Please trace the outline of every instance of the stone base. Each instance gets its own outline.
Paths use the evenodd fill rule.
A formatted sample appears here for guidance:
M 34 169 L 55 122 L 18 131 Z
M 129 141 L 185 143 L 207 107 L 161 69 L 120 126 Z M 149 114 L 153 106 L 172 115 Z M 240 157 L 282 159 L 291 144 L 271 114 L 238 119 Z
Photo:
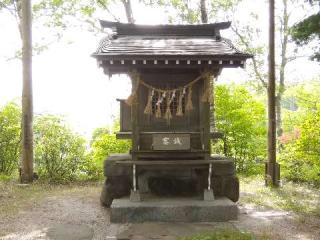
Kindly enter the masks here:
M 136 191 L 132 190 L 131 189 L 130 200 L 132 202 L 140 202 L 141 200 L 141 196 L 139 191 L 137 189 Z
M 110 221 L 114 223 L 130 223 L 153 222 L 206 222 L 221 221 L 236 220 L 238 215 L 238 209 L 237 205 L 227 198 L 218 198 L 213 201 L 205 201 L 197 199 L 187 198 L 154 198 L 146 199 L 141 202 L 133 202 L 126 198 L 114 199 L 111 206 Z
M 212 189 L 211 190 L 205 189 L 204 192 L 204 201 L 213 201 L 215 200 L 214 195 L 214 193 Z

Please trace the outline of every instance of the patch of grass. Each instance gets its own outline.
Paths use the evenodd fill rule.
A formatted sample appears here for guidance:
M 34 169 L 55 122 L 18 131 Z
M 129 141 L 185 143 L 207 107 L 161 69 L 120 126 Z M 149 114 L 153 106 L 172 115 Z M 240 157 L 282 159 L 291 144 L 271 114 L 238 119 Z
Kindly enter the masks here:
M 318 189 L 309 185 L 301 183 L 284 182 L 282 187 L 277 188 L 265 187 L 263 177 L 240 177 L 240 184 L 241 192 L 245 193 L 241 197 L 240 202 L 245 203 L 251 203 L 257 205 L 271 208 L 284 210 L 291 211 L 298 213 L 309 214 L 320 216 L 320 189 Z
M 257 239 L 255 236 L 249 233 L 241 232 L 233 229 L 229 229 L 225 228 L 227 229 L 219 229 L 213 232 L 209 233 L 205 233 L 198 235 L 183 238 L 179 238 L 179 240 L 253 240 Z M 268 239 L 266 238 L 257 238 L 260 239 Z
M 61 195 L 68 193 L 69 195 L 76 194 L 80 194 L 85 197 L 91 194 L 96 191 L 100 191 L 100 186 L 98 182 L 79 182 L 71 183 L 63 185 L 54 184 L 50 184 L 46 182 L 34 182 L 33 184 L 25 185 L 19 185 L 18 180 L 12 180 L 8 181 L 0 181 L 0 218 L 8 218 L 12 217 L 19 212 L 19 211 L 37 206 L 41 201 L 45 197 Z
M 0 182 L 8 182 L 13 180 L 15 178 L 13 176 L 0 174 Z

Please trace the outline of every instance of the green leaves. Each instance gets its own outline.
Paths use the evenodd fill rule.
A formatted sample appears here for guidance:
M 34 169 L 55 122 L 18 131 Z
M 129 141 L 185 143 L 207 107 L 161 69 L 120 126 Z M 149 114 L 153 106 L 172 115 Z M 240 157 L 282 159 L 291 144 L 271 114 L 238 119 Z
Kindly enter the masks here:
M 319 42 L 320 38 L 320 13 L 318 13 L 308 17 L 302 21 L 294 25 L 291 30 L 291 34 L 293 38 L 293 39 L 297 44 L 302 45 L 308 44 L 310 41 L 315 40 Z M 320 61 L 320 49 L 318 46 L 315 50 L 315 55 L 314 53 L 313 59 Z
M 232 85 L 231 86 L 223 85 L 218 85 L 216 88 L 216 119 L 217 123 L 216 125 L 218 130 L 224 132 L 226 138 L 225 140 L 228 147 L 227 150 L 227 155 L 231 157 L 235 158 L 237 169 L 240 171 L 249 171 L 255 162 L 256 157 L 264 158 L 266 153 L 266 127 L 265 110 L 263 104 L 256 100 L 244 87 Z
M 164 8 L 167 13 L 169 14 L 168 17 L 170 23 L 182 23 L 186 24 L 188 23 L 193 24 L 202 22 L 201 21 L 200 5 L 200 1 L 176 0 L 163 0 L 159 1 L 149 0 L 144 0 L 143 2 L 148 5 L 157 5 Z M 207 1 L 209 6 L 208 10 L 209 22 L 217 22 L 225 20 L 220 18 L 220 15 L 224 17 L 226 16 L 226 12 L 236 5 L 236 4 L 242 0 L 219 0 L 215 1 Z
M 284 135 L 280 140 L 283 146 L 283 149 L 279 157 L 283 169 L 282 173 L 285 178 L 296 181 L 305 181 L 319 185 L 320 183 L 320 99 L 320 85 L 318 81 L 304 83 L 305 84 L 289 88 L 286 96 L 291 98 L 297 106 L 295 109 L 287 109 L 284 116 L 284 121 L 288 126 Z
M 21 126 L 21 108 L 15 103 L 12 102 L 0 109 L 0 174 L 11 175 L 15 170 L 17 171 L 20 156 Z
M 50 115 L 45 115 L 36 118 L 34 130 L 35 144 L 35 166 L 39 176 L 54 182 L 70 181 L 76 179 L 80 172 L 81 166 L 85 161 L 85 150 L 86 152 L 85 141 L 83 138 L 71 131 L 71 129 L 65 124 L 64 120 L 56 116 Z
M 129 151 L 131 147 L 131 141 L 125 140 L 120 140 L 116 139 L 116 135 L 112 134 L 105 133 L 96 138 L 95 140 L 92 144 L 92 153 L 93 161 L 98 163 L 101 164 L 101 169 L 102 167 L 103 160 L 105 160 L 110 154 L 115 153 L 124 153 L 129 152 Z

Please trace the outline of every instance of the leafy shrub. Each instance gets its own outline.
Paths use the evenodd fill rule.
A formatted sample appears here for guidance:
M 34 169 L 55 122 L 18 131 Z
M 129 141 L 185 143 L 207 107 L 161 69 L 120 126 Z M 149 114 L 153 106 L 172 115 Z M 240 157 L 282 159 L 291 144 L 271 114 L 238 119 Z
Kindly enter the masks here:
M 56 116 L 48 115 L 36 117 L 34 126 L 35 148 L 35 166 L 40 178 L 45 178 L 51 181 L 57 182 L 74 180 L 80 172 L 82 165 L 86 160 L 85 151 L 86 151 L 85 144 L 85 140 L 81 137 L 73 132 L 67 127 L 62 119 Z
M 103 170 L 103 162 L 110 154 L 115 153 L 124 153 L 129 152 L 129 151 L 131 147 L 131 141 L 127 140 L 120 140 L 116 139 L 116 135 L 114 134 L 109 134 L 105 132 L 107 131 L 100 131 L 100 134 L 95 136 L 93 143 L 92 141 L 91 149 L 92 149 L 91 153 L 92 161 L 88 167 L 88 172 L 93 171 L 99 174 L 99 176 L 102 176 Z
M 297 181 L 305 181 L 316 184 L 320 185 L 320 110 L 315 111 L 317 112 L 310 113 L 304 117 L 304 119 L 300 127 L 300 136 L 296 139 L 292 140 L 292 142 L 285 145 L 283 150 L 280 156 L 280 161 L 283 167 L 282 172 L 284 177 L 290 180 Z
M 13 171 L 17 169 L 19 164 L 21 135 L 21 108 L 16 104 L 12 102 L 0 109 L 0 174 L 11 175 Z
M 216 125 L 217 129 L 225 134 L 226 151 L 226 155 L 234 158 L 238 172 L 245 172 L 254 171 L 257 166 L 256 161 L 257 158 L 265 158 L 266 150 L 266 129 L 265 108 L 263 104 L 255 99 L 244 87 L 232 85 L 220 85 L 216 87 Z M 220 144 L 216 150 L 221 153 L 223 150 Z

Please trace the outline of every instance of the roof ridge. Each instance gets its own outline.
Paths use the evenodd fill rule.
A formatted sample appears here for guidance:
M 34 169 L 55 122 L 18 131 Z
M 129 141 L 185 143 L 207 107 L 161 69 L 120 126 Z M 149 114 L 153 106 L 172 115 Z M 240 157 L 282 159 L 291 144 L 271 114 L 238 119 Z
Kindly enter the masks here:
M 161 36 L 165 35 L 178 36 L 220 36 L 220 30 L 226 29 L 230 27 L 231 22 L 222 22 L 202 24 L 185 24 L 175 25 L 171 24 L 157 25 L 144 25 L 128 23 L 112 22 L 108 21 L 100 20 L 100 25 L 101 23 L 102 28 L 110 28 L 115 30 L 118 35 L 156 35 Z

